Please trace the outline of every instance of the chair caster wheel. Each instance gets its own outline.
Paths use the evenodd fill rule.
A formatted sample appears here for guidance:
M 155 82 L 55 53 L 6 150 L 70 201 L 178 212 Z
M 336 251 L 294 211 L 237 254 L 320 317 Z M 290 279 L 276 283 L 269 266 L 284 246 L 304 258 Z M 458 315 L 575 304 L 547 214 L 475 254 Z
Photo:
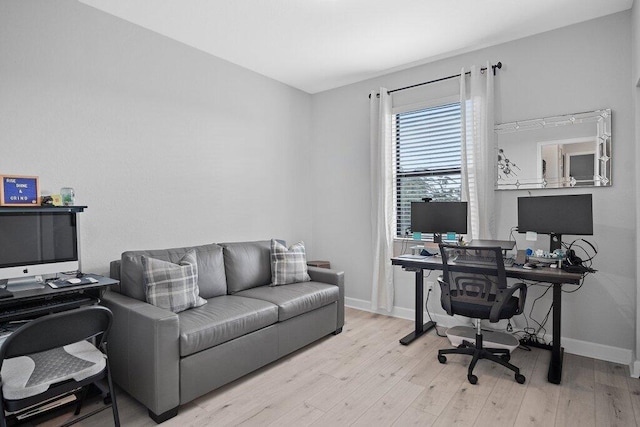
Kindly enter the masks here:
M 106 405 L 110 405 L 112 402 L 111 396 L 109 395 L 103 398 L 103 403 Z
M 468 381 L 472 384 L 474 385 L 477 384 L 478 379 L 476 375 L 471 374 L 469 375 L 468 376 Z
M 438 361 L 442 364 L 446 363 L 447 359 L 444 355 L 438 355 Z
M 502 360 L 506 361 L 504 362 L 509 362 L 510 360 L 510 354 L 506 353 L 508 354 L 504 354 L 500 356 Z
M 524 384 L 524 383 L 526 379 L 524 375 L 519 374 L 515 374 L 515 380 L 520 384 Z

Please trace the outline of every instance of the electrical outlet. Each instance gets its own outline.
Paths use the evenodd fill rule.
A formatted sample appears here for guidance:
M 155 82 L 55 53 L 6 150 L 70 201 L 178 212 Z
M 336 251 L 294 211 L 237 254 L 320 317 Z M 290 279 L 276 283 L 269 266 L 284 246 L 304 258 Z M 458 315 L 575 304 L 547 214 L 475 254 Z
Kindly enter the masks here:
M 427 282 L 427 289 L 428 291 L 432 291 L 434 287 L 434 282 Z

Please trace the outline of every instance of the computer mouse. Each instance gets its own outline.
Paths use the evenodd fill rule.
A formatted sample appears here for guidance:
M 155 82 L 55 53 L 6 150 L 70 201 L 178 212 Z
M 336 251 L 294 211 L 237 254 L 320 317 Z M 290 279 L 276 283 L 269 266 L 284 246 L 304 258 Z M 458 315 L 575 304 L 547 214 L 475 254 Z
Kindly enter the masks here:
M 523 268 L 528 269 L 533 269 L 537 268 L 537 264 L 531 263 L 525 263 L 523 266 Z

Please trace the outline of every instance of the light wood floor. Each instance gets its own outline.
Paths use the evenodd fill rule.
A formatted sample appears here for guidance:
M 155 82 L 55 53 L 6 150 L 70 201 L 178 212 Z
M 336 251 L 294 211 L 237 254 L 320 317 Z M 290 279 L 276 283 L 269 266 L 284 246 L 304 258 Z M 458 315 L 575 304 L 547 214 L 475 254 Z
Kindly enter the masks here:
M 254 373 L 181 407 L 179 415 L 163 424 L 169 426 L 334 426 L 449 426 L 453 425 L 468 426 L 636 426 L 640 420 L 640 379 L 629 378 L 627 366 L 566 354 L 562 384 L 558 386 L 546 382 L 549 353 L 538 349 L 527 351 L 518 348 L 512 355 L 512 360 L 527 378 L 524 385 L 517 384 L 509 370 L 487 361 L 480 361 L 475 371 L 479 379 L 477 386 L 467 383 L 466 372 L 469 357 L 452 355 L 446 364 L 437 363 L 437 349 L 449 347 L 448 340 L 430 333 L 408 346 L 401 346 L 397 340 L 412 329 L 412 322 L 347 308 L 345 329 L 340 335 L 328 337 Z M 144 408 L 121 391 L 118 400 L 122 424 L 126 426 L 153 426 Z M 77 425 L 84 426 L 111 426 L 111 410 L 106 410 Z M 44 425 L 57 425 L 70 418 L 66 414 Z M 95 409 L 97 402 L 86 409 Z

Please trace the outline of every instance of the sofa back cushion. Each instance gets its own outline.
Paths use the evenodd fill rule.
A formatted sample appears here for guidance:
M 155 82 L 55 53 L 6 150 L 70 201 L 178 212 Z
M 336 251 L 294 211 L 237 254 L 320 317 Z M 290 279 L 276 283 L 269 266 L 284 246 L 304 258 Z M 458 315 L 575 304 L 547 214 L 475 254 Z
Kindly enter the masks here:
M 270 240 L 266 241 L 244 242 L 224 243 L 220 244 L 224 249 L 224 261 L 227 283 L 227 290 L 230 295 L 240 291 L 260 286 L 270 285 L 271 281 Z
M 215 244 L 210 244 L 194 247 L 139 251 L 128 251 L 123 253 L 121 257 L 120 286 L 120 292 L 125 295 L 146 302 L 145 285 L 143 278 L 143 269 L 141 257 L 144 256 L 174 263 L 178 263 L 189 250 L 195 249 L 197 258 L 199 296 L 206 299 L 227 294 L 226 279 L 222 247 Z

